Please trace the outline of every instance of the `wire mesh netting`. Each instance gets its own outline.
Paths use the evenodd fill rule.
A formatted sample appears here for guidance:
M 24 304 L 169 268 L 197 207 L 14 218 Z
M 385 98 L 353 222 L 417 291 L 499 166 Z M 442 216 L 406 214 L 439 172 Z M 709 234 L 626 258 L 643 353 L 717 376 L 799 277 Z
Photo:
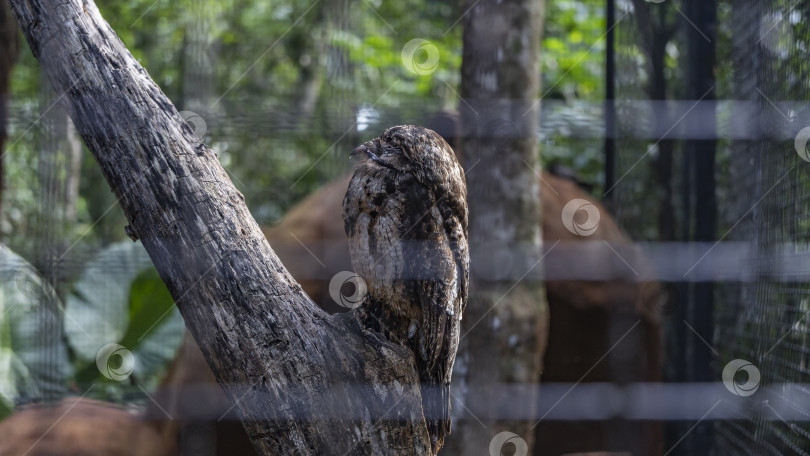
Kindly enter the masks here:
M 810 454 L 810 392 L 804 384 L 810 378 L 807 363 L 809 328 L 805 320 L 808 310 L 807 259 L 810 182 L 807 178 L 807 154 L 804 143 L 797 149 L 795 139 L 808 124 L 808 64 L 805 51 L 810 35 L 806 25 L 810 4 L 805 1 L 735 2 L 728 17 L 732 34 L 730 54 L 734 77 L 728 95 L 751 106 L 754 138 L 732 142 L 729 148 L 731 166 L 728 183 L 728 208 L 720 207 L 727 216 L 720 228 L 725 232 L 742 220 L 729 234 L 730 239 L 748 242 L 756 256 L 756 279 L 741 284 L 737 296 L 729 296 L 718 305 L 725 324 L 719 324 L 716 341 L 719 351 L 729 357 L 746 358 L 758 366 L 768 397 L 752 409 L 752 420 L 721 423 L 717 426 L 717 447 L 725 454 Z
M 666 314 L 667 342 L 666 380 L 680 382 L 703 381 L 706 366 L 694 364 L 704 337 L 713 354 L 709 375 L 716 382 L 730 373 L 736 384 L 753 388 L 706 405 L 707 414 L 700 418 L 715 421 L 711 428 L 699 423 L 691 434 L 693 422 L 669 425 L 668 440 L 683 454 L 750 454 L 808 454 L 810 447 L 810 399 L 807 343 L 810 339 L 807 261 L 810 182 L 807 178 L 807 136 L 801 130 L 808 126 L 808 62 L 805 54 L 810 38 L 807 25 L 810 3 L 802 1 L 741 1 L 716 3 L 717 21 L 703 31 L 701 17 L 691 15 L 688 1 L 656 5 L 639 1 L 618 1 L 616 35 L 616 123 L 617 127 L 616 182 L 610 200 L 620 222 L 636 239 L 671 242 L 700 242 L 696 233 L 700 221 L 697 157 L 691 144 L 709 135 L 688 118 L 696 115 L 704 125 L 716 122 L 716 196 L 717 228 L 712 243 L 693 243 L 698 252 L 683 280 L 670 282 L 671 312 Z M 713 86 L 719 102 L 697 98 L 693 90 L 695 67 L 713 65 Z M 697 29 L 716 51 L 717 62 L 697 61 L 689 51 L 690 35 Z M 712 331 L 694 330 L 695 317 L 712 315 Z M 711 286 L 711 300 L 700 299 L 700 288 Z M 743 253 L 735 263 L 724 245 Z
M 810 60 L 810 0 L 607 0 L 615 11 L 606 27 L 614 42 L 606 44 L 615 66 L 600 67 L 603 35 L 593 45 L 580 37 L 581 54 L 564 56 L 575 63 L 552 71 L 546 62 L 538 137 L 543 161 L 572 167 L 579 198 L 603 199 L 617 221 L 615 244 L 606 243 L 620 269 L 634 266 L 619 255 L 625 232 L 641 246 L 657 273 L 651 287 L 664 289 L 660 310 L 664 329 L 663 360 L 658 355 L 657 313 L 642 323 L 635 298 L 645 293 L 640 279 L 588 268 L 576 254 L 567 269 L 551 262 L 545 284 L 553 309 L 537 416 L 531 416 L 539 455 L 600 450 L 646 455 L 810 455 L 810 150 Z M 444 32 L 441 58 L 454 64 L 436 73 L 433 83 L 377 68 L 387 65 L 401 72 L 399 49 L 386 32 L 416 21 L 379 15 L 384 3 L 339 1 L 328 4 L 310 25 L 325 37 L 296 29 L 289 49 L 254 60 L 270 50 L 262 43 L 243 59 L 231 62 L 227 39 L 211 38 L 219 16 L 237 22 L 228 11 L 209 11 L 207 2 L 190 2 L 188 35 L 174 57 L 153 62 L 149 72 L 172 75 L 159 82 L 182 109 L 189 109 L 207 120 L 207 138 L 282 257 L 284 235 L 300 265 L 299 281 L 320 282 L 325 301 L 332 266 L 350 270 L 346 252 L 329 244 L 334 234 L 346 242 L 339 213 L 350 149 L 388 125 L 425 123 L 432 115 L 448 113 L 450 137 L 458 133 L 454 108 L 467 102 L 458 98 L 461 32 L 453 29 L 465 12 L 446 2 L 424 2 L 430 9 L 419 21 L 434 20 Z M 0 394 L 15 398 L 0 413 L 12 414 L 12 408 L 73 395 L 127 404 L 151 417 L 210 421 L 179 430 L 180 441 L 202 438 L 212 448 L 213 422 L 234 425 L 247 445 L 233 406 L 225 400 L 199 351 L 184 333 L 183 322 L 140 244 L 122 241 L 124 219 L 94 163 L 80 164 L 83 183 L 69 182 L 70 149 L 82 147 L 64 112 L 39 115 L 38 108 L 14 103 L 9 118 L 11 131 L 22 139 L 6 163 L 39 186 L 29 201 L 38 207 L 29 222 L 8 221 L 17 254 L 0 246 L 0 281 L 16 285 L 0 289 L 0 323 L 6 322 L 16 350 L 0 350 L 0 361 L 29 376 Z M 616 95 L 606 106 L 566 86 L 565 76 L 583 61 L 584 72 L 603 76 Z M 98 356 L 120 347 L 135 347 L 132 383 L 113 389 L 118 366 L 104 372 Z M 215 396 L 223 401 L 203 411 L 166 405 L 149 395 L 159 385 L 173 388 L 190 403 Z M 579 21 L 602 20 L 602 2 L 562 0 L 554 4 Z M 581 290 L 592 285 L 603 307 L 566 303 L 565 279 Z M 278 66 L 278 81 L 300 80 L 293 90 L 276 94 L 266 81 Z M 289 6 L 293 13 L 278 12 L 277 36 L 306 8 Z M 320 188 L 323 206 L 295 211 L 298 202 Z M 317 232 L 312 239 L 272 230 L 284 218 L 302 233 Z M 78 191 L 87 196 L 76 214 L 63 212 Z M 458 406 L 458 424 L 477 424 L 478 417 Z M 207 372 L 208 389 L 198 396 L 188 386 L 203 376 Z M 211 70 L 236 64 L 236 83 Z M 47 107 L 56 95 L 39 86 L 32 90 Z M 609 145 L 603 183 L 600 156 L 603 140 Z M 523 398 L 502 392 L 505 410 Z M 198 364 L 180 370 L 185 355 Z M 71 240 L 91 233 L 92 242 Z

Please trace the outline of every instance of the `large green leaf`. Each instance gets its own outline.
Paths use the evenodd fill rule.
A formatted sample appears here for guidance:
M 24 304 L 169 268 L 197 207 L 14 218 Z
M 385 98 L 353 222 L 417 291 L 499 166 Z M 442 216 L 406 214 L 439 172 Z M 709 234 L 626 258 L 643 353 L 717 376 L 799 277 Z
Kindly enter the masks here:
M 0 417 L 10 412 L 14 402 L 56 398 L 66 393 L 67 380 L 72 374 L 72 368 L 69 362 L 67 348 L 63 341 L 59 299 L 52 288 L 27 261 L 0 243 Z
M 140 374 L 142 379 L 150 382 L 150 386 L 154 385 L 168 364 L 175 356 L 185 330 L 185 325 L 166 286 L 153 267 L 142 272 L 132 284 L 130 295 L 130 323 L 120 345 L 133 347 L 136 361 L 136 373 Z
M 154 385 L 165 367 L 175 354 L 183 335 L 184 324 L 167 289 L 155 270 L 142 244 L 125 241 L 110 246 L 101 252 L 89 263 L 76 283 L 72 292 L 66 299 L 66 336 L 76 356 L 76 363 L 80 370 L 76 377 L 78 382 L 102 380 L 97 362 L 113 362 L 109 360 L 97 360 L 100 350 L 110 344 L 119 344 L 134 355 L 133 377 L 138 384 Z

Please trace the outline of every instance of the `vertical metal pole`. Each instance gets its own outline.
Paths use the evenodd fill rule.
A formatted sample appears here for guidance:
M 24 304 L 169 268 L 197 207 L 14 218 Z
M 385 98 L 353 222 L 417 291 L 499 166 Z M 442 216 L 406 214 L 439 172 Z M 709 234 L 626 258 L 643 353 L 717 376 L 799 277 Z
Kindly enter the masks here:
M 606 51 L 605 74 L 605 102 L 604 106 L 605 128 L 605 143 L 604 147 L 605 159 L 604 189 L 612 189 L 615 182 L 616 172 L 615 168 L 616 164 L 615 149 L 616 142 L 615 115 L 615 30 L 616 19 L 615 0 L 606 0 Z M 604 194 L 605 201 L 609 204 L 612 199 L 612 190 Z
M 716 114 L 712 111 L 701 107 L 691 121 L 695 125 L 713 132 L 710 138 L 689 140 L 686 145 L 686 153 L 691 154 L 694 172 L 694 217 L 695 225 L 693 239 L 697 242 L 710 242 L 716 240 L 717 219 L 715 170 L 716 150 Z M 689 59 L 688 78 L 689 98 L 696 99 L 704 96 L 704 102 L 714 102 L 716 98 L 714 87 L 716 83 L 714 72 L 716 55 L 717 0 L 691 0 L 686 2 L 686 15 L 694 22 L 694 27 L 686 27 Z M 701 337 L 711 343 L 713 339 L 714 315 L 714 288 L 712 282 L 699 282 L 694 285 L 692 298 L 687 319 Z M 688 379 L 693 382 L 716 381 L 712 365 L 713 356 L 711 347 L 694 339 L 690 341 Z M 712 447 L 712 423 L 700 423 L 693 432 L 689 454 L 709 454 Z

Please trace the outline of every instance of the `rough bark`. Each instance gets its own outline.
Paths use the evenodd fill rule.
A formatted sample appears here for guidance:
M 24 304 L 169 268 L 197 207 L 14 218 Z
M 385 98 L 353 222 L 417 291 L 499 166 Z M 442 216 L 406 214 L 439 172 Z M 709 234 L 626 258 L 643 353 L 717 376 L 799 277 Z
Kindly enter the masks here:
M 469 187 L 470 226 L 469 230 L 472 271 L 470 295 L 463 322 L 463 336 L 454 374 L 454 413 L 458 415 L 448 442 L 447 454 L 480 454 L 489 447 L 490 439 L 502 430 L 522 436 L 531 448 L 533 422 L 499 422 L 491 418 L 501 406 L 494 390 L 490 401 L 475 400 L 479 407 L 466 407 L 466 391 L 483 391 L 503 383 L 536 385 L 540 379 L 542 354 L 546 346 L 548 312 L 542 283 L 535 280 L 514 280 L 525 274 L 538 276 L 541 243 L 539 183 L 535 173 L 540 169 L 536 137 L 538 124 L 539 52 L 544 2 L 540 0 L 480 0 L 465 5 L 461 90 L 462 135 L 461 146 Z M 535 388 L 526 388 L 527 393 L 520 401 L 527 410 L 515 411 L 521 416 L 532 416 L 537 403 Z M 509 252 L 523 252 L 520 258 L 511 256 Z M 479 424 L 478 415 L 484 417 Z
M 429 446 L 412 354 L 402 348 L 362 333 L 350 318 L 328 316 L 307 297 L 276 256 L 213 152 L 199 141 L 174 107 L 105 22 L 92 0 L 13 0 L 12 8 L 32 51 L 48 77 L 118 199 L 129 221 L 128 234 L 141 239 L 216 377 L 233 402 L 259 454 L 423 454 Z

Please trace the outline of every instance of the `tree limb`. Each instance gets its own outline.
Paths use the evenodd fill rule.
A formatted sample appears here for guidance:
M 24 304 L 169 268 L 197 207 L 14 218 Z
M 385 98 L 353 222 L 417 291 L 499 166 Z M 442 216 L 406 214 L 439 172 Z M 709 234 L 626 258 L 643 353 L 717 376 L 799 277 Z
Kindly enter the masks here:
M 257 450 L 263 454 L 422 454 L 429 446 L 412 355 L 408 350 L 362 333 L 350 317 L 332 317 L 319 310 L 278 260 L 214 153 L 199 141 L 160 89 L 127 50 L 90 0 L 11 0 L 13 11 L 31 48 L 121 204 L 130 224 L 128 233 L 141 239 L 220 384 L 235 404 Z

